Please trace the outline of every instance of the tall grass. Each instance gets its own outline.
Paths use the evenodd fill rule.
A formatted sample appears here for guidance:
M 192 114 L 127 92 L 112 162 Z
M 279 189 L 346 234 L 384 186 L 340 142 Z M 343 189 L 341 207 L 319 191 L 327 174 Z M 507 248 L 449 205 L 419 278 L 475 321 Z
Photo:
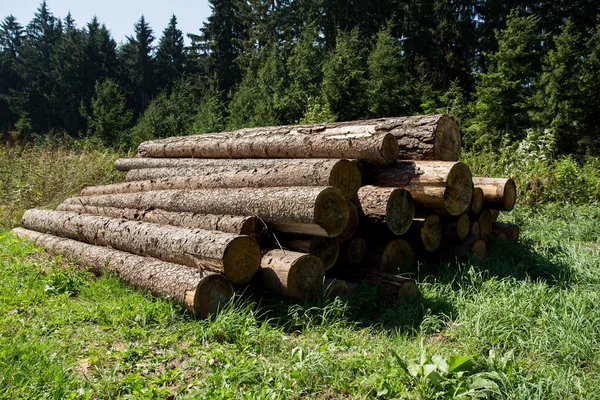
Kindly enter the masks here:
M 123 155 L 108 149 L 87 147 L 76 149 L 72 149 L 65 146 L 55 147 L 14 146 L 0 145 L 0 226 L 13 227 L 17 225 L 24 210 L 35 207 L 51 207 L 55 206 L 67 197 L 76 194 L 86 186 L 114 183 L 123 179 L 123 174 L 114 169 L 114 160 Z

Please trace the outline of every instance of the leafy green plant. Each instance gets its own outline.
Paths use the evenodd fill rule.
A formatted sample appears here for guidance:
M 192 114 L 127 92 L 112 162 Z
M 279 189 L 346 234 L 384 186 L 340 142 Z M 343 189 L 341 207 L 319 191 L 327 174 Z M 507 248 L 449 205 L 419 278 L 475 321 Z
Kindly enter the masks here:
M 49 276 L 46 280 L 44 289 L 45 293 L 53 295 L 65 294 L 69 296 L 74 296 L 78 294 L 83 284 L 84 286 L 86 277 L 84 272 L 71 268 L 55 268 L 49 272 Z

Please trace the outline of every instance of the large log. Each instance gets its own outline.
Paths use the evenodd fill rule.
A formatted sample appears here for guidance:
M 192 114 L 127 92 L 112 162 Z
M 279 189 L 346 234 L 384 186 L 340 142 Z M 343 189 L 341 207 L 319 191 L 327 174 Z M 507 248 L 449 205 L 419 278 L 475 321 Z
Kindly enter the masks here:
M 166 297 L 171 299 L 196 315 L 205 317 L 218 311 L 233 296 L 233 289 L 231 283 L 221 275 L 186 266 L 162 261 L 148 257 L 144 257 L 113 249 L 97 246 L 21 228 L 14 228 L 13 233 L 18 236 L 32 240 L 37 245 L 45 248 L 48 252 L 62 254 L 71 261 L 90 268 L 95 274 L 114 273 L 127 283 L 133 286 L 148 290 L 156 296 Z
M 386 225 L 393 234 L 400 235 L 406 233 L 411 226 L 414 214 L 414 204 L 412 196 L 407 190 L 395 188 L 370 186 L 364 186 L 359 189 L 357 196 L 352 200 L 357 208 L 360 219 L 364 219 L 369 224 L 378 226 L 381 225 Z
M 322 290 L 324 275 L 324 269 L 322 263 L 317 257 L 302 253 L 277 249 L 272 250 L 264 250 L 261 265 L 261 272 L 258 278 L 260 283 L 265 289 L 274 293 L 298 299 L 304 299 Z
M 323 264 L 324 270 L 327 271 L 331 269 L 337 262 L 340 252 L 340 246 L 337 239 L 333 238 L 317 236 L 307 238 L 305 237 L 279 237 L 280 244 L 292 250 L 299 252 L 307 253 L 320 259 Z
M 193 167 L 178 167 L 137 169 L 127 172 L 126 182 L 104 186 L 88 187 L 82 190 L 81 196 L 161 190 L 218 188 L 260 187 L 311 186 L 330 186 L 338 188 L 347 199 L 352 198 L 357 192 L 361 185 L 362 170 L 360 165 L 357 161 L 329 159 L 306 160 L 302 163 L 274 163 L 261 165 L 254 161 L 283 161 L 281 160 L 254 160 L 250 159 L 238 160 L 218 160 L 210 159 L 206 165 L 200 165 Z
M 28 229 L 81 241 L 100 246 L 108 246 L 135 254 L 146 255 L 165 261 L 225 274 L 228 279 L 235 283 L 247 283 L 260 269 L 260 248 L 255 240 L 250 237 L 221 232 L 192 229 L 105 217 L 58 211 L 32 209 L 25 212 L 22 221 L 24 227 Z
M 473 194 L 473 178 L 469 167 L 465 164 L 458 162 L 432 161 L 400 161 L 385 168 L 365 167 L 363 178 L 364 184 L 385 187 L 403 188 L 411 192 L 416 206 L 425 209 L 441 214 L 457 216 L 468 210 Z
M 68 211 L 72 212 L 133 220 L 154 223 L 158 224 L 225 232 L 242 235 L 246 235 L 255 238 L 261 232 L 263 228 L 258 218 L 251 216 L 218 215 L 208 214 L 197 214 L 189 212 L 173 212 L 157 209 L 152 209 L 148 210 L 107 207 L 98 207 L 89 205 L 73 204 L 66 204 L 62 203 L 57 208 L 58 211 Z
M 270 225 L 277 231 L 311 235 L 336 237 L 345 229 L 349 216 L 347 201 L 337 189 L 329 187 L 293 187 L 281 188 L 256 188 L 181 190 L 175 190 L 121 194 L 78 197 L 66 199 L 64 204 L 79 204 L 88 206 L 142 209 L 159 209 L 167 211 L 207 214 L 239 215 L 243 216 L 254 215 Z
M 175 137 L 143 142 L 138 147 L 138 155 L 142 157 L 190 157 L 213 158 L 338 158 L 356 159 L 369 163 L 380 165 L 390 164 L 398 158 L 399 146 L 393 134 L 376 131 L 375 125 L 360 121 L 354 126 L 337 124 L 323 125 L 266 127 L 242 129 L 238 131 Z
M 368 247 L 364 263 L 365 267 L 371 268 L 383 272 L 395 274 L 401 273 L 412 272 L 415 262 L 415 255 L 414 250 L 410 243 L 403 239 L 393 239 L 382 245 Z
M 498 210 L 511 211 L 514 207 L 516 200 L 516 186 L 513 180 L 509 178 L 491 178 L 473 177 L 473 185 L 482 189 L 484 196 L 484 204 L 489 208 Z
M 464 213 L 457 217 L 447 217 L 442 219 L 443 233 L 444 237 L 456 242 L 460 242 L 466 239 L 469 235 L 471 231 L 471 220 L 468 213 Z
M 414 280 L 410 278 L 404 277 L 369 269 L 349 269 L 346 274 L 347 279 L 351 282 L 360 283 L 366 283 L 370 285 L 376 285 L 378 288 L 378 294 L 392 301 L 396 301 L 401 299 L 414 298 L 419 296 L 419 290 Z

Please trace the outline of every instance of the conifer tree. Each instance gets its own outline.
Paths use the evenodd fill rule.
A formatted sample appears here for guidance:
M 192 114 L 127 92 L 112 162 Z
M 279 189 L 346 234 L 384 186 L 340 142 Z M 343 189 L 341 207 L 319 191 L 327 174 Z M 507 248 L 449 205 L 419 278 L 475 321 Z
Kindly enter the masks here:
M 172 15 L 169 24 L 163 32 L 163 36 L 160 39 L 156 54 L 157 74 L 157 82 L 160 88 L 170 88 L 178 77 L 184 72 L 185 64 L 184 38 L 182 31 L 177 28 L 177 19 L 175 15 Z

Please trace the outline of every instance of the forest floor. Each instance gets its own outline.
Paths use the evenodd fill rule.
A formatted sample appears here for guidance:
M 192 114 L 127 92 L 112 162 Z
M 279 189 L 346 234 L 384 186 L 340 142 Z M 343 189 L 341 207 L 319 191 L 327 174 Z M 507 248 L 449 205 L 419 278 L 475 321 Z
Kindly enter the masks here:
M 544 204 L 534 208 L 519 207 L 501 218 L 521 226 L 521 243 L 493 242 L 490 256 L 477 266 L 467 262 L 420 266 L 416 276 L 422 295 L 419 299 L 391 305 L 377 299 L 372 291 L 364 287 L 347 298 L 328 301 L 317 298 L 300 305 L 275 296 L 258 300 L 237 298 L 214 319 L 196 320 L 174 303 L 131 288 L 110 275 L 97 278 L 55 257 L 48 256 L 32 244 L 11 235 L 8 223 L 0 231 L 0 398 L 195 398 L 341 399 L 368 398 L 450 398 L 455 396 L 498 399 L 597 398 L 600 388 L 600 210 L 597 205 Z

